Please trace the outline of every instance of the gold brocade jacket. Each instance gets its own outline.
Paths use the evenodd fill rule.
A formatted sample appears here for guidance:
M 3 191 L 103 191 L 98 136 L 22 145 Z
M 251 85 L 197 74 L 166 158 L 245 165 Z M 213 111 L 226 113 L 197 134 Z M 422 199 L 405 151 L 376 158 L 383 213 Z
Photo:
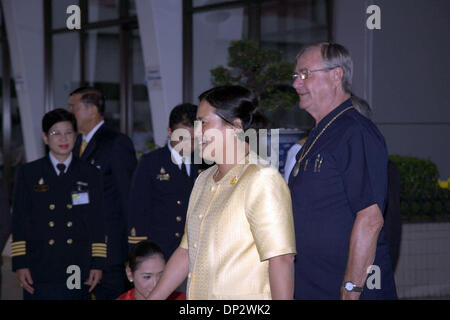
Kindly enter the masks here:
M 217 170 L 216 165 L 201 173 L 196 181 L 190 198 L 184 234 L 180 246 L 189 251 L 189 269 L 187 293 L 188 299 L 225 299 L 230 300 L 253 299 L 258 300 L 271 298 L 269 278 L 269 259 L 280 255 L 296 253 L 294 227 L 290 192 L 283 178 L 274 167 L 248 164 L 239 164 L 232 169 L 217 183 L 212 179 Z

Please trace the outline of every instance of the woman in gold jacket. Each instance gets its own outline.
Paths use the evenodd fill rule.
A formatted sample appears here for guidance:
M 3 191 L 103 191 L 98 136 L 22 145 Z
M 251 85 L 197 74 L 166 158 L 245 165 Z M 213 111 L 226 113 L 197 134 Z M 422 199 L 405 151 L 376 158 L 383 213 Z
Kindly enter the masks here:
M 196 136 L 199 140 L 202 157 L 208 161 L 213 161 L 217 164 L 201 173 L 196 181 L 190 197 L 184 234 L 179 247 L 171 257 L 159 282 L 149 298 L 154 299 L 164 299 L 172 292 L 187 278 L 187 299 L 224 299 L 231 300 L 250 299 L 254 300 L 267 299 L 292 299 L 294 286 L 293 265 L 294 256 L 296 252 L 290 192 L 283 178 L 276 169 L 266 164 L 253 152 L 245 138 L 265 126 L 266 120 L 256 106 L 256 99 L 250 91 L 240 86 L 224 86 L 211 89 L 199 96 L 200 103 L 197 113 Z

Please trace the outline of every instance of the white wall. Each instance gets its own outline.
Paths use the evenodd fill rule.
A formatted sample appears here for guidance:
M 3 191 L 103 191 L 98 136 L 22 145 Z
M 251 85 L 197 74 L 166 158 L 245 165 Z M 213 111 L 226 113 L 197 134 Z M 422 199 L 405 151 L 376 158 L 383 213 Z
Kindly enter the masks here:
M 43 21 L 43 9 L 42 0 L 36 0 L 32 1 L 24 0 L 2 0 L 10 52 L 13 76 L 16 85 L 16 89 L 19 105 L 25 150 L 26 161 L 31 161 L 43 156 L 44 152 L 43 144 L 41 136 L 41 120 L 44 113 L 44 50 Z
M 400 252 L 398 264 L 395 274 L 395 281 L 399 298 L 404 299 L 434 297 L 448 297 L 450 294 L 450 277 L 448 273 L 450 262 L 450 223 L 403 223 Z
M 156 0 L 152 1 L 142 0 L 136 0 L 136 6 L 139 24 L 143 54 L 146 71 L 146 78 L 149 96 L 153 130 L 155 142 L 160 146 L 164 145 L 167 139 L 167 130 L 170 112 L 175 105 L 182 103 L 182 8 L 182 4 L 181 0 Z
M 390 154 L 397 154 L 430 159 L 437 165 L 441 178 L 446 179 L 450 176 L 450 150 L 448 141 L 450 136 L 450 108 L 448 94 L 450 79 L 450 61 L 448 57 L 450 46 L 448 39 L 450 28 L 448 16 L 450 9 L 450 1 L 442 0 L 398 0 L 394 1 L 382 0 L 365 1 L 355 0 L 335 0 L 335 41 L 349 48 L 355 62 L 354 91 L 369 100 L 374 110 L 374 120 L 385 137 Z M 366 7 L 373 3 L 381 8 L 381 30 L 367 30 L 366 25 Z

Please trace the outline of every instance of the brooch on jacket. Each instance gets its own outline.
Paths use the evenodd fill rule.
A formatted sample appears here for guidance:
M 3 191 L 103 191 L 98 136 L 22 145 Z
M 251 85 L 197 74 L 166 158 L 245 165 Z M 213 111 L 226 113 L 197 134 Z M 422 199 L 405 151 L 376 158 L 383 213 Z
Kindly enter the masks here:
M 46 185 L 43 178 L 39 178 L 41 179 L 39 180 L 37 185 L 35 185 L 33 189 L 34 189 L 34 191 L 40 192 L 44 192 L 48 190 L 49 189 L 48 185 Z
M 170 175 L 165 171 L 164 167 L 161 167 L 160 172 L 161 173 L 157 175 L 156 178 L 161 181 L 169 181 L 170 179 Z

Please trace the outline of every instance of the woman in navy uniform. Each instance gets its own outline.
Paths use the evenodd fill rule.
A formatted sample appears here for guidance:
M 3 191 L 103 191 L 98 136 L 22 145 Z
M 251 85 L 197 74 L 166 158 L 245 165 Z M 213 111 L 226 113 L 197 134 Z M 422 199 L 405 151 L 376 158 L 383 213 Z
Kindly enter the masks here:
M 102 270 L 106 256 L 106 248 L 103 217 L 101 213 L 102 203 L 102 181 L 100 173 L 95 167 L 73 158 L 72 153 L 76 135 L 76 122 L 74 116 L 64 109 L 57 109 L 45 114 L 42 121 L 43 139 L 50 151 L 47 156 L 24 165 L 17 172 L 13 197 L 12 231 L 13 235 L 12 250 L 12 266 L 24 291 L 24 300 L 89 299 L 89 294 L 102 278 Z

